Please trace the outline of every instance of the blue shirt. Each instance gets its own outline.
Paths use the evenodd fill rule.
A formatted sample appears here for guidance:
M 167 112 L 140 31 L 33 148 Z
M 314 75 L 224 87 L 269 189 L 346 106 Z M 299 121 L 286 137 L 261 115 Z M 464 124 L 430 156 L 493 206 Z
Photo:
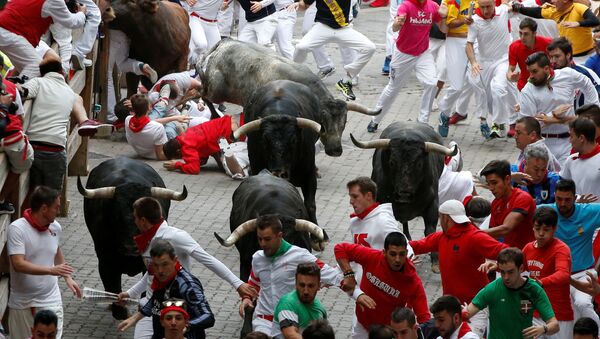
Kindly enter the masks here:
M 554 172 L 547 172 L 547 176 L 542 182 L 537 184 L 519 185 L 513 182 L 513 187 L 517 187 L 530 194 L 535 201 L 536 205 L 545 204 L 550 204 L 555 202 L 555 192 L 556 184 L 560 178 L 558 174 Z M 524 168 L 518 168 L 522 166 L 511 165 L 511 173 L 520 172 L 524 172 Z
M 572 257 L 572 272 L 578 272 L 592 267 L 594 264 L 592 241 L 595 230 L 600 226 L 600 204 L 593 203 L 591 204 L 585 204 L 575 203 L 575 209 L 572 215 L 567 218 L 560 214 L 555 204 L 549 204 L 539 205 L 538 208 L 545 207 L 552 207 L 558 214 L 558 227 L 554 236 L 567 244 L 571 251 Z
M 596 54 L 594 54 L 586 60 L 584 66 L 591 69 L 599 76 L 600 76 L 600 55 Z

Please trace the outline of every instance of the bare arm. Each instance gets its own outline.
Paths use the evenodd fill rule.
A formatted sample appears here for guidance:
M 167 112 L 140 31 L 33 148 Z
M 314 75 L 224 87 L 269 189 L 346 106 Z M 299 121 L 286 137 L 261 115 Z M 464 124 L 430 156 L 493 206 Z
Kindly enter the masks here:
M 510 212 L 505 219 L 503 224 L 495 227 L 489 228 L 486 232 L 491 236 L 495 238 L 499 238 L 501 236 L 509 234 L 515 227 L 525 219 L 525 217 L 522 213 L 516 212 Z

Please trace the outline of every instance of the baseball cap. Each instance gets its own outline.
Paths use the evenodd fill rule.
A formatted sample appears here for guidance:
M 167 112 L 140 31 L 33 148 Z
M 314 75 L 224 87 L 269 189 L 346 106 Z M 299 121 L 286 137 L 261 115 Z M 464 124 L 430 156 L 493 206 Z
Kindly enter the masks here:
M 439 208 L 439 213 L 442 214 L 449 215 L 452 220 L 456 223 L 460 224 L 470 222 L 470 219 L 466 215 L 464 205 L 460 201 L 456 200 L 448 200 L 442 204 Z

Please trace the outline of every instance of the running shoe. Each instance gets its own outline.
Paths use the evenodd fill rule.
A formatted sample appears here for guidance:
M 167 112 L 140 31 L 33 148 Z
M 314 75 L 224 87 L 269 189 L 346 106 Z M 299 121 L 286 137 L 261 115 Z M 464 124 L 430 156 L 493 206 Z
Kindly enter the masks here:
M 324 69 L 319 71 L 317 75 L 322 79 L 324 79 L 331 75 L 335 72 L 335 67 L 328 67 Z
M 370 133 L 375 133 L 377 131 L 378 127 L 378 123 L 376 123 L 373 121 L 372 121 L 368 124 L 367 129 L 367 131 Z
M 449 119 L 449 124 L 452 125 L 453 125 L 463 120 L 467 119 L 468 115 L 463 116 L 456 112 L 455 111 Z
M 448 117 L 442 112 L 441 111 L 439 118 L 438 132 L 442 137 L 446 137 L 448 136 L 449 128 L 449 117 Z
M 389 76 L 390 72 L 390 67 L 391 57 L 387 56 L 385 59 L 382 69 L 382 75 L 387 76 Z
M 490 138 L 502 138 L 502 132 L 499 125 L 495 123 L 492 126 L 490 136 Z
M 344 82 L 343 80 L 339 80 L 336 84 L 336 88 L 349 100 L 355 100 L 356 98 L 352 90 L 352 83 L 350 82 Z
M 491 138 L 491 132 L 488 124 L 486 123 L 488 122 L 481 122 L 480 127 L 480 131 L 482 135 L 486 140 L 490 140 Z
M 514 136 L 516 132 L 515 131 L 516 124 L 510 124 L 510 126 L 509 130 L 507 134 L 508 137 L 510 138 L 514 137 Z

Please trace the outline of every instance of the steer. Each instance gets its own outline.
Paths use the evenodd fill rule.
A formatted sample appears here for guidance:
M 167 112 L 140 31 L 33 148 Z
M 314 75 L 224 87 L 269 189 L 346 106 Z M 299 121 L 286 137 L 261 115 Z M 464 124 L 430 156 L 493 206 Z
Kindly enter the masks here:
M 261 46 L 229 39 L 223 39 L 212 48 L 196 66 L 203 86 L 201 96 L 212 106 L 210 102 L 217 103 L 230 102 L 244 107 L 252 94 L 258 88 L 274 80 L 289 80 L 304 84 L 316 95 L 320 104 L 320 112 L 315 113 L 314 120 L 322 126 L 320 137 L 325 147 L 326 154 L 339 157 L 342 153 L 341 137 L 347 120 L 347 111 L 351 110 L 368 115 L 375 115 L 381 112 L 371 110 L 364 106 L 353 102 L 347 102 L 334 98 L 325 85 L 318 76 L 311 72 L 309 68 L 278 55 L 273 51 Z
M 269 174 L 267 170 L 257 175 L 250 177 L 241 183 L 235 191 L 232 198 L 232 207 L 230 217 L 230 226 L 231 234 L 225 241 L 215 232 L 215 236 L 222 246 L 230 247 L 235 244 L 240 254 L 240 279 L 247 282 L 250 274 L 253 254 L 260 249 L 256 233 L 255 219 L 259 216 L 269 214 L 278 214 L 282 223 L 284 239 L 290 243 L 311 250 L 323 251 L 328 241 L 327 233 L 318 226 L 307 220 L 308 214 L 297 189 L 287 181 Z M 247 311 L 242 332 L 242 339 L 246 333 L 251 331 L 252 312 Z
M 315 143 L 318 139 L 321 126 L 314 121 L 319 111 L 319 101 L 306 85 L 286 80 L 279 80 L 271 82 L 255 91 L 250 98 L 244 108 L 246 123 L 233 134 L 237 138 L 242 135 L 247 135 L 248 152 L 252 174 L 255 175 L 266 168 L 274 175 L 290 181 L 294 185 L 301 188 L 305 205 L 309 215 L 309 219 L 316 224 L 316 210 L 315 197 L 317 186 L 317 179 L 315 161 Z
M 142 197 L 150 196 L 158 199 L 163 210 L 163 215 L 167 218 L 171 200 L 181 201 L 187 197 L 187 190 L 184 185 L 182 193 L 167 189 L 162 179 L 154 169 L 143 162 L 124 157 L 103 161 L 90 172 L 85 189 L 78 177 L 77 186 L 80 194 L 84 196 L 84 213 L 86 224 L 93 240 L 98 260 L 98 270 L 105 290 L 110 292 L 117 293 L 121 292 L 121 274 L 133 276 L 146 270 L 133 238 L 139 231 L 134 222 L 132 208 L 134 201 Z M 127 314 L 126 309 L 112 304 L 113 317 L 123 320 Z
M 381 203 L 392 203 L 395 218 L 403 224 L 404 234 L 411 240 L 407 222 L 420 215 L 424 220 L 425 228 L 425 236 L 435 232 L 438 218 L 438 182 L 443 170 L 444 162 L 444 156 L 457 154 L 457 148 L 450 149 L 442 145 L 441 137 L 428 124 L 396 122 L 388 126 L 381 134 L 381 139 L 363 142 L 357 140 L 351 135 L 352 142 L 358 147 L 365 149 L 374 148 L 371 179 L 378 185 L 377 201 Z M 437 270 L 437 255 L 432 255 L 432 267 Z

